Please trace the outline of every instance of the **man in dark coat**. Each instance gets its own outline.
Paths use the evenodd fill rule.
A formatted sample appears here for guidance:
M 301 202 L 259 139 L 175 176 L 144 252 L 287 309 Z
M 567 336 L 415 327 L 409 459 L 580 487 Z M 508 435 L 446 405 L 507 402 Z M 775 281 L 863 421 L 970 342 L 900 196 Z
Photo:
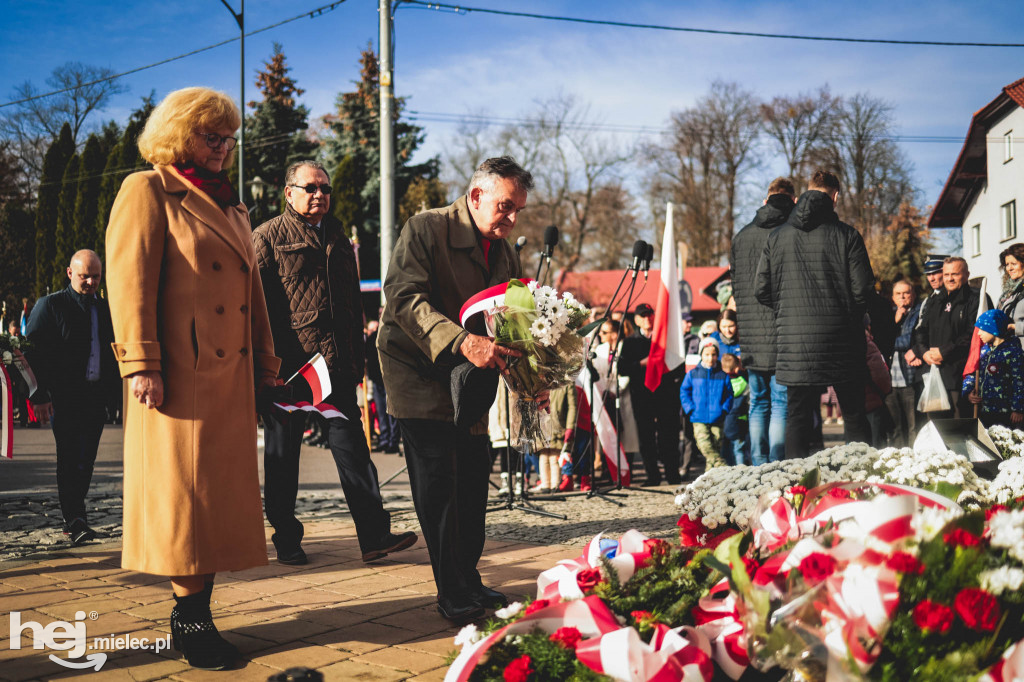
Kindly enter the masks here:
M 894 422 L 893 444 L 898 447 L 911 447 L 916 431 L 916 403 L 919 396 L 914 387 L 917 370 L 908 363 L 905 356 L 911 345 L 913 332 L 918 323 L 921 310 L 921 303 L 915 301 L 916 293 L 914 286 L 908 280 L 900 280 L 894 284 L 892 299 L 896 309 L 893 319 L 899 330 L 899 334 L 894 341 L 894 352 L 891 358 L 890 372 L 893 391 L 885 397 L 885 404 Z
M 949 257 L 944 260 L 943 271 L 944 293 L 930 298 L 921 313 L 921 319 L 912 336 L 911 348 L 916 359 L 910 362 L 920 376 L 927 374 L 931 366 L 938 366 L 950 398 L 951 410 L 926 413 L 928 418 L 937 419 L 972 414 L 971 406 L 961 395 L 963 372 L 969 351 L 979 304 L 979 293 L 968 285 L 969 274 L 967 261 L 959 257 Z M 988 307 L 993 306 L 989 300 Z
M 742 343 L 742 364 L 747 371 L 750 390 L 749 429 L 753 465 L 784 459 L 787 403 L 787 390 L 775 379 L 776 346 L 773 310 L 759 302 L 755 295 L 755 277 L 757 266 L 771 231 L 785 223 L 794 207 L 796 189 L 788 178 L 778 177 L 769 185 L 767 197 L 752 222 L 742 229 L 733 239 L 730 262 L 733 293 L 737 305 L 738 328 Z
M 111 344 L 114 339 L 108 303 L 95 295 L 102 277 L 102 265 L 96 253 L 89 249 L 74 253 L 67 271 L 71 284 L 65 289 L 39 300 L 34 307 L 26 328 L 26 336 L 31 345 L 25 355 L 37 378 L 38 388 L 30 397 L 36 414 L 44 424 L 52 418 L 57 458 L 57 483 L 65 533 L 75 545 L 95 538 L 96 534 L 88 525 L 85 501 L 90 485 L 100 437 L 106 420 L 106 405 L 119 400 L 121 383 Z
M 392 534 L 389 514 L 383 507 L 376 470 L 363 433 L 355 389 L 363 376 L 365 356 L 359 283 L 354 251 L 339 221 L 329 213 L 331 189 L 327 173 L 319 163 L 308 161 L 292 164 L 286 171 L 284 192 L 287 203 L 284 213 L 259 226 L 252 234 L 277 355 L 282 361 L 280 377 L 288 379 L 318 352 L 327 362 L 333 392 L 323 400 L 338 408 L 347 418 L 326 419 L 326 437 L 337 467 L 345 499 L 355 523 L 363 561 L 370 562 L 413 545 L 418 537 L 413 533 Z M 267 517 L 275 531 L 272 537 L 279 562 L 294 566 L 308 563 L 300 544 L 305 530 L 294 514 L 298 486 L 299 458 L 307 413 L 297 410 L 292 413 L 264 415 L 264 500 Z M 309 389 L 296 387 L 298 398 L 309 400 Z
M 864 308 L 874 280 L 863 238 L 853 227 L 840 221 L 834 209 L 841 185 L 835 175 L 819 169 L 811 178 L 808 191 L 801 195 L 787 222 L 769 235 L 756 272 L 756 300 L 773 308 L 777 341 L 776 380 L 787 387 L 788 401 L 785 450 L 787 459 L 809 456 L 813 412 L 819 408 L 822 389 L 831 385 L 836 392 L 844 418 L 846 442 L 870 442 L 871 435 L 865 412 L 866 342 L 863 325 Z

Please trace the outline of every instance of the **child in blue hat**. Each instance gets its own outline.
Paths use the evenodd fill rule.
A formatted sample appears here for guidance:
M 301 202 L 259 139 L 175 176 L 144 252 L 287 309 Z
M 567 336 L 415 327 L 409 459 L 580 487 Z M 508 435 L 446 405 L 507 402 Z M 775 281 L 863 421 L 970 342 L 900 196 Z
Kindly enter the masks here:
M 1001 309 L 990 309 L 979 316 L 975 326 L 983 343 L 978 366 L 977 383 L 973 372 L 965 376 L 962 391 L 971 403 L 979 406 L 979 416 L 983 424 L 987 427 L 997 424 L 1012 428 L 1022 428 L 1024 424 L 1024 354 L 1019 337 L 1006 334 L 1010 319 Z

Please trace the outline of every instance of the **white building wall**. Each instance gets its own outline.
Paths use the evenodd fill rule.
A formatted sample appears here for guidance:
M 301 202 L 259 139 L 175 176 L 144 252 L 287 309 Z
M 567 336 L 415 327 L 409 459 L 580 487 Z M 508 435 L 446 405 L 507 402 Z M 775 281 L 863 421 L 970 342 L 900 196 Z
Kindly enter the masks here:
M 1024 241 L 1024 109 L 1017 107 L 1012 112 L 992 126 L 987 133 L 987 182 L 967 212 L 963 228 L 963 255 L 968 261 L 971 277 L 987 276 L 989 280 L 988 291 L 995 302 L 1001 290 L 1002 274 L 999 268 L 999 253 L 1011 244 Z M 1003 240 L 1001 233 L 1001 207 L 1011 201 L 1016 201 L 1016 237 Z M 1010 160 L 1006 160 L 1005 137 L 1006 133 L 1011 133 L 1012 147 Z M 980 245 L 976 243 L 974 226 L 980 226 Z

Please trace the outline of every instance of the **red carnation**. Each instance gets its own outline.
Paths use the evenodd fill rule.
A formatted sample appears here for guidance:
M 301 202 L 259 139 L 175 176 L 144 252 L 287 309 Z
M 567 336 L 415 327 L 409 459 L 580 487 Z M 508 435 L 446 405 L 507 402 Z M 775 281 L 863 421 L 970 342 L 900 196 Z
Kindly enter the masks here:
M 526 682 L 528 678 L 534 671 L 530 666 L 531 660 L 528 655 L 524 655 L 509 663 L 504 670 L 503 675 L 505 682 Z
M 652 556 L 665 556 L 670 550 L 670 544 L 664 540 L 651 538 L 644 541 L 644 550 Z
M 923 630 L 930 632 L 944 633 L 950 628 L 953 617 L 952 610 L 946 605 L 926 599 L 917 604 L 913 612 L 913 619 L 916 625 Z
M 653 619 L 653 615 L 648 611 L 638 610 L 634 610 L 630 614 L 634 621 L 638 621 L 649 620 Z
M 946 543 L 956 546 L 969 547 L 977 547 L 981 542 L 979 537 L 962 528 L 958 528 L 948 533 L 944 534 L 943 538 Z
M 915 557 L 911 554 L 904 552 L 896 552 L 886 559 L 886 565 L 887 567 L 897 572 L 908 574 L 921 575 L 924 570 L 924 565 Z
M 558 644 L 562 647 L 571 650 L 575 650 L 577 645 L 582 638 L 580 631 L 574 627 L 560 627 L 549 638 L 549 640 Z
M 806 487 L 802 485 L 795 485 L 790 487 L 790 492 L 793 496 L 800 495 L 806 495 L 807 491 Z
M 724 530 L 720 533 L 710 538 L 709 539 L 705 546 L 710 549 L 714 549 L 726 539 L 741 532 L 738 528 L 730 527 Z
M 991 594 L 979 588 L 964 588 L 954 597 L 953 607 L 957 614 L 970 629 L 989 632 L 994 630 L 999 620 L 1001 614 L 998 601 Z
M 533 613 L 550 605 L 550 600 L 544 599 L 537 599 L 529 604 L 525 609 L 524 615 L 528 615 Z
M 579 588 L 583 591 L 591 590 L 603 581 L 600 570 L 596 568 L 584 569 L 578 572 L 576 577 Z
M 997 504 L 985 510 L 985 516 L 986 522 L 990 521 L 992 517 L 1001 512 L 1009 510 L 1005 505 Z
M 798 567 L 802 576 L 807 583 L 816 584 L 826 579 L 835 571 L 836 565 L 836 560 L 830 555 L 818 552 L 815 552 L 803 558 Z
M 842 499 L 848 499 L 852 498 L 852 493 L 848 489 L 839 487 L 835 487 L 828 490 L 827 495 L 830 497 Z

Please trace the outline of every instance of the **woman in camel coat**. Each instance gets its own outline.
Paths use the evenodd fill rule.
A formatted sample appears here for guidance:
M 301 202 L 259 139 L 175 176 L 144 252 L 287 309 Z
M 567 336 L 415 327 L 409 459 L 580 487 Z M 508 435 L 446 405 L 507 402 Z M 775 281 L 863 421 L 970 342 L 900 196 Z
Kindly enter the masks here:
M 214 573 L 267 564 L 266 546 L 258 474 L 255 389 L 275 385 L 278 369 L 246 211 L 223 171 L 233 158 L 234 134 L 240 123 L 238 110 L 228 96 L 202 88 L 188 88 L 172 93 L 153 111 L 139 140 L 140 152 L 155 169 L 130 175 L 124 182 L 113 207 L 106 238 L 109 297 L 115 336 L 114 351 L 123 377 L 130 378 L 128 406 L 124 419 L 124 475 L 123 568 L 170 577 L 177 602 L 170 619 L 174 644 L 194 667 L 218 669 L 232 665 L 238 651 L 217 634 L 208 608 Z

